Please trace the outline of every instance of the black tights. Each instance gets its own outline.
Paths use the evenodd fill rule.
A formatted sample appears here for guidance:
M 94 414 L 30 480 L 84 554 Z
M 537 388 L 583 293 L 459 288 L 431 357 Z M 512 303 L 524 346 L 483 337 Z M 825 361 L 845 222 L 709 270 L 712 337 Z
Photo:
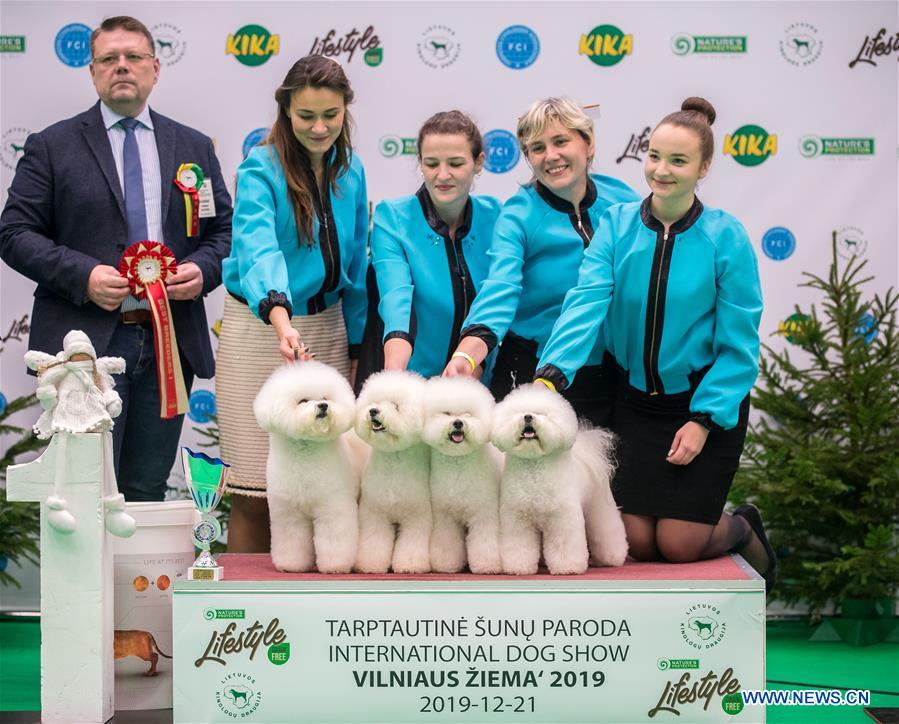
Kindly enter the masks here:
M 744 519 L 723 512 L 717 524 L 712 525 L 673 519 L 630 514 L 623 514 L 631 557 L 638 561 L 649 561 L 664 560 L 674 563 L 684 563 L 718 557 L 748 544 L 752 538 L 752 530 Z

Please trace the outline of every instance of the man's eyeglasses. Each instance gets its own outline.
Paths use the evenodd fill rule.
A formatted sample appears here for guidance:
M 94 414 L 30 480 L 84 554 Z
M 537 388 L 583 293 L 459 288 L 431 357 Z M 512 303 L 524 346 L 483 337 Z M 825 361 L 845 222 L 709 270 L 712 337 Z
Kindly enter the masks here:
M 130 52 L 126 53 L 112 53 L 93 58 L 91 62 L 104 68 L 111 68 L 118 62 L 119 58 L 124 57 L 127 63 L 131 65 L 136 65 L 148 61 L 156 56 L 151 53 L 145 53 Z

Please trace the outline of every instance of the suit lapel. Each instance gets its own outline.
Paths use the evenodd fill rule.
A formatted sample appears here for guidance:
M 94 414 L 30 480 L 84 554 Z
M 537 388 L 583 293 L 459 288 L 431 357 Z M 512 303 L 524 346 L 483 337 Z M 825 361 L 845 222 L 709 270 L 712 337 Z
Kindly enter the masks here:
M 160 163 L 161 185 L 161 220 L 164 228 L 170 204 L 171 196 L 175 188 L 174 179 L 176 174 L 175 159 L 175 130 L 171 122 L 151 109 L 150 113 L 153 122 L 157 148 Z
M 123 218 L 126 218 L 123 194 L 107 131 L 103 124 L 98 102 L 83 121 L 82 131 L 88 146 L 94 155 L 101 170 L 113 194 Z

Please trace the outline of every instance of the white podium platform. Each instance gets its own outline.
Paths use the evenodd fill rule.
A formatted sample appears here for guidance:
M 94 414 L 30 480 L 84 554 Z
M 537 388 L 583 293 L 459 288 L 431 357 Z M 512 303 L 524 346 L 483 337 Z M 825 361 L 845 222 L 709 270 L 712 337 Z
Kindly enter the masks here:
M 764 689 L 765 599 L 763 582 L 738 556 L 691 564 L 630 564 L 618 569 L 592 569 L 582 576 L 389 576 L 287 574 L 274 570 L 268 556 L 222 556 L 226 580 L 218 582 L 178 582 L 174 590 L 174 722 L 344 722 L 725 722 L 764 722 L 764 707 L 742 707 L 739 689 Z

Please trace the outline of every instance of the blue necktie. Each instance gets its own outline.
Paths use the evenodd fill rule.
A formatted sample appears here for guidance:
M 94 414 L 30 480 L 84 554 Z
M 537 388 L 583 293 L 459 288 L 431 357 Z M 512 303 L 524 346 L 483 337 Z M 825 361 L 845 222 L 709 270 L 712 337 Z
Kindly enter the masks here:
M 124 195 L 127 223 L 127 244 L 147 239 L 148 232 L 141 163 L 138 145 L 134 129 L 141 123 L 135 118 L 126 118 L 119 121 L 119 125 L 125 129 L 125 135 L 123 154 L 124 188 Z

